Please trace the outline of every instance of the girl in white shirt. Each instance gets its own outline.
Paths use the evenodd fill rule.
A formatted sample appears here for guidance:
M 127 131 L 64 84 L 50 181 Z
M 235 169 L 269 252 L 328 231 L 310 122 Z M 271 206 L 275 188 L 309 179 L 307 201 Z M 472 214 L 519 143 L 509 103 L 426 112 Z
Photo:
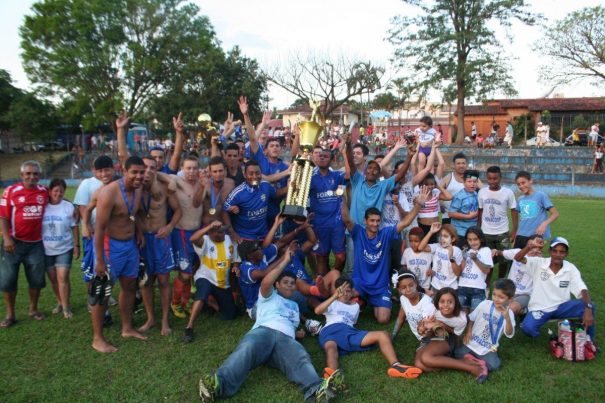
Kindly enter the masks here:
M 417 282 L 417 277 L 410 270 L 403 270 L 393 276 L 393 282 L 400 295 L 401 308 L 398 315 L 392 334 L 393 340 L 402 328 L 406 320 L 412 332 L 419 341 L 423 338 L 418 332 L 418 325 L 423 320 L 434 316 L 435 312 L 435 307 L 431 298 L 423 293 Z
M 479 227 L 472 227 L 467 230 L 466 236 L 466 240 L 468 247 L 463 254 L 464 258 L 464 267 L 460 275 L 458 282 L 458 295 L 462 306 L 466 313 L 474 310 L 482 301 L 486 299 L 486 292 L 487 286 L 486 279 L 493 266 L 492 253 L 487 244 L 486 237 Z
M 418 250 L 432 253 L 433 257 L 431 269 L 427 271 L 427 276 L 432 276 L 431 285 L 431 290 L 436 291 L 444 287 L 449 287 L 454 289 L 458 289 L 458 279 L 463 268 L 462 264 L 463 260 L 461 250 L 455 244 L 457 240 L 457 236 L 455 228 L 450 224 L 442 224 L 437 222 L 432 224 L 430 230 L 425 236 L 418 247 Z M 439 243 L 429 243 L 430 238 L 434 233 L 439 233 Z

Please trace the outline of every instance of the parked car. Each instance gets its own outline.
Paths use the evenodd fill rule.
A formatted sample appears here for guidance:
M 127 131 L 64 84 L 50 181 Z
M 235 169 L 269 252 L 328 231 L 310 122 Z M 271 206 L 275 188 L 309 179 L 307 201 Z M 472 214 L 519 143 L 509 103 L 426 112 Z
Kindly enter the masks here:
M 559 146 L 562 144 L 561 143 L 551 138 L 549 138 L 547 142 L 546 146 L 550 147 L 555 146 Z M 526 145 L 529 146 L 536 146 L 537 142 L 537 138 L 536 137 L 530 138 L 532 139 L 527 140 Z
M 63 150 L 68 151 L 67 145 L 60 140 L 56 140 L 49 143 L 44 144 L 44 149 L 47 150 Z

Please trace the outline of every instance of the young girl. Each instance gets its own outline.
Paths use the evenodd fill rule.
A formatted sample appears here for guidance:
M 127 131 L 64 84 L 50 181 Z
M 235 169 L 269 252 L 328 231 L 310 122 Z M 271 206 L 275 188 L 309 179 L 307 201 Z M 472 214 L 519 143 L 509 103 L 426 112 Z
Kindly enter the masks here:
M 432 127 L 433 123 L 431 117 L 427 116 L 423 116 L 420 120 L 419 126 L 414 133 L 419 146 L 418 161 L 418 169 L 421 170 L 426 166 L 427 159 L 431 153 L 433 143 L 437 135 L 436 130 Z
M 417 218 L 419 226 L 425 233 L 429 232 L 431 224 L 439 221 L 440 201 L 452 201 L 453 195 L 440 185 L 433 174 L 430 173 L 421 181 L 420 186 L 426 186 L 430 192 L 430 198 L 425 203 L 418 213 Z M 437 243 L 437 234 L 433 234 L 429 242 L 432 243 Z
M 356 329 L 354 326 L 359 316 L 360 308 L 358 304 L 351 301 L 353 283 L 349 278 L 341 277 L 335 283 L 337 288 L 332 296 L 315 308 L 315 313 L 319 315 L 323 313 L 326 317 L 326 324 L 321 331 L 319 337 L 319 342 L 326 354 L 326 366 L 323 378 L 331 376 L 339 367 L 338 355 L 344 355 L 351 352 L 368 350 L 378 344 L 381 352 L 390 365 L 386 373 L 392 377 L 413 379 L 418 377 L 423 372 L 417 368 L 400 364 L 388 333 L 384 331 L 367 331 Z
M 457 236 L 455 228 L 450 224 L 441 224 L 437 222 L 432 224 L 430 230 L 425 236 L 418 247 L 418 251 L 430 252 L 433 254 L 432 261 L 432 268 L 427 271 L 427 276 L 432 276 L 431 288 L 434 292 L 444 287 L 458 288 L 457 280 L 461 273 L 463 267 L 462 264 L 463 257 L 460 249 L 454 245 L 457 240 Z M 439 233 L 439 243 L 433 243 L 429 244 L 429 240 L 434 233 Z
M 466 241 L 469 249 L 465 249 L 463 255 L 465 259 L 465 264 L 458 281 L 458 296 L 465 312 L 473 311 L 482 301 L 486 299 L 486 290 L 488 287 L 486 281 L 487 277 L 493 266 L 492 253 L 487 244 L 486 238 L 482 231 L 477 227 L 470 227 L 466 233 Z
M 434 297 L 434 305 L 436 309 L 434 317 L 424 319 L 419 323 L 418 332 L 422 337 L 421 344 L 416 353 L 415 366 L 425 371 L 434 371 L 440 369 L 454 369 L 471 373 L 478 383 L 483 383 L 487 379 L 488 369 L 486 365 L 478 360 L 472 360 L 465 357 L 462 361 L 451 357 L 458 343 L 459 336 L 463 333 L 466 326 L 466 316 L 461 307 L 454 289 L 446 287 L 439 290 Z
M 400 295 L 401 308 L 393 330 L 392 337 L 394 339 L 400 330 L 406 320 L 412 332 L 419 341 L 422 337 L 418 332 L 418 325 L 422 320 L 434 316 L 435 312 L 435 307 L 431 298 L 427 295 L 423 294 L 416 277 L 413 273 L 408 270 L 403 270 L 393 276 L 393 282 Z
M 494 371 L 500 368 L 501 362 L 497 352 L 500 338 L 503 333 L 510 339 L 514 336 L 515 321 L 513 312 L 509 309 L 509 304 L 515 293 L 514 283 L 508 279 L 498 279 L 494 284 L 492 301 L 483 301 L 470 315 L 466 333 L 464 337 L 464 345 L 456 349 L 455 353 L 456 357 L 471 360 L 481 365 L 487 365 L 488 371 Z
M 427 274 L 431 267 L 432 255 L 428 252 L 419 251 L 419 246 L 424 236 L 423 230 L 419 227 L 415 227 L 410 230 L 408 235 L 409 241 L 409 247 L 406 248 L 401 259 L 401 269 L 412 271 L 419 286 L 423 288 L 430 297 L 433 293 L 429 291 L 431 281 L 431 277 Z

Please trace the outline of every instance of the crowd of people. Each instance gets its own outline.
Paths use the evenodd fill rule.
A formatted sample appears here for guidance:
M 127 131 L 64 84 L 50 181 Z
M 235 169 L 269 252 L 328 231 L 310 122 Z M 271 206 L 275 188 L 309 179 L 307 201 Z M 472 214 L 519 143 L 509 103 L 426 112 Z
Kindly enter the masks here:
M 370 159 L 368 145 L 352 142 L 350 133 L 327 133 L 309 153 L 301 148 L 298 129 L 269 134 L 266 129 L 267 114 L 256 128 L 252 125 L 245 96 L 237 102 L 247 134 L 247 143 L 238 134 L 230 113 L 222 131 L 211 136 L 207 159 L 194 152 L 184 153 L 184 124 L 180 115 L 172 120 L 176 134 L 173 151 L 168 159 L 164 148 L 153 145 L 142 157 L 128 154 L 126 136 L 130 120 L 122 113 L 116 121 L 118 154 L 123 175 L 117 178 L 112 158 L 102 155 L 93 162 L 93 177 L 80 182 L 73 203 L 64 200 L 66 185 L 62 179 L 53 179 L 48 187 L 39 185 L 40 165 L 32 160 L 21 166 L 21 182 L 5 189 L 0 202 L 0 227 L 2 234 L 0 288 L 4 293 L 6 315 L 0 328 L 16 325 L 15 306 L 19 266 L 23 264 L 29 286 L 29 317 L 44 320 L 37 302 L 47 274 L 58 302 L 52 312 L 71 319 L 69 272 L 74 259 L 82 258 L 81 267 L 88 290 L 94 349 L 106 353 L 118 350 L 104 335 L 113 283 L 120 283 L 119 307 L 122 337 L 141 339 L 155 326 L 163 336 L 171 333 L 169 315 L 188 320 L 182 334 L 184 342 L 194 342 L 196 321 L 205 306 L 229 321 L 245 311 L 254 324 L 215 373 L 202 376 L 199 387 L 200 397 L 207 401 L 236 394 L 250 370 L 265 363 L 277 368 L 300 387 L 306 400 L 326 401 L 347 388 L 338 357 L 377 346 L 387 362 L 387 376 L 410 379 L 442 368 L 468 372 L 481 384 L 502 365 L 498 355 L 500 336 L 514 337 L 516 320 L 525 335 L 539 337 L 541 325 L 554 318 L 580 317 L 594 341 L 594 308 L 578 268 L 565 259 L 571 244 L 564 238 L 551 236 L 550 226 L 560 214 L 545 193 L 535 190 L 529 172 L 518 172 L 515 181 L 521 196 L 502 186 L 499 166 L 488 167 L 483 184 L 479 172 L 468 168 L 465 154 L 453 156 L 453 171 L 446 174 L 438 133 L 425 116 L 412 136 L 400 136 L 387 154 Z M 291 164 L 281 158 L 286 146 L 293 157 L 303 154 L 314 162 L 306 219 L 297 219 L 280 214 L 288 190 Z M 392 342 L 406 325 L 420 343 L 413 363 L 401 363 Z M 326 368 L 318 375 L 305 348 L 298 342 L 307 332 L 318 336 L 326 357 Z M 390 323 L 395 315 L 393 332 L 357 329 L 356 322 L 363 308 L 369 309 L 378 324 Z M 138 329 L 132 323 L 137 292 L 142 297 L 147 319 Z M 159 289 L 161 318 L 155 319 L 154 287 Z M 405 159 L 396 160 L 405 149 Z M 546 244 L 548 257 L 542 255 Z

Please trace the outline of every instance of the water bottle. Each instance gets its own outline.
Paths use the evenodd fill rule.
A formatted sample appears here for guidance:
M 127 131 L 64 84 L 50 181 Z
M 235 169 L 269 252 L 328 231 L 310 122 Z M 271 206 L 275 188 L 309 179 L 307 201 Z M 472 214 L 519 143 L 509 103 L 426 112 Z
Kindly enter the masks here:
M 571 331 L 571 329 L 570 322 L 566 319 L 562 321 L 560 326 L 560 330 L 565 331 Z

